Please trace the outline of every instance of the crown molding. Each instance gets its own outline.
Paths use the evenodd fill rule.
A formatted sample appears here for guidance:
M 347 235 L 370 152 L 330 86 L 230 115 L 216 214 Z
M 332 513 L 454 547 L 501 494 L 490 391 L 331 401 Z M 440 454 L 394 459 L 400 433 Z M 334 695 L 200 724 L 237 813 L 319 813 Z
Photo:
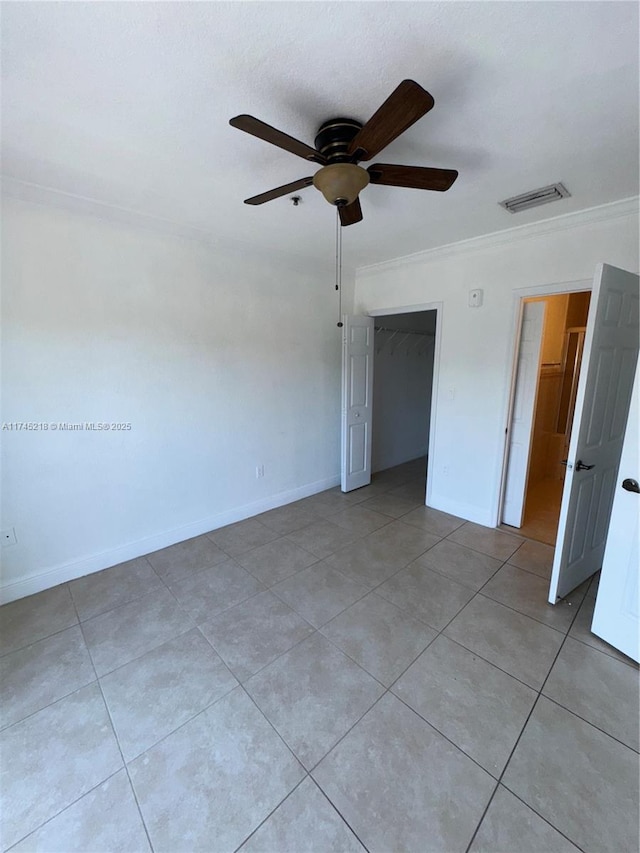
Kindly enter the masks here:
M 117 225 L 198 243 L 221 254 L 240 255 L 260 263 L 277 261 L 284 267 L 308 274 L 310 269 L 323 274 L 330 274 L 332 267 L 327 257 L 311 259 L 297 252 L 270 246 L 257 246 L 249 240 L 227 235 L 220 237 L 206 230 L 180 222 L 118 206 L 75 194 L 18 179 L 5 175 L 0 175 L 0 185 L 3 198 L 8 198 L 45 207 L 60 209 L 75 214 L 92 217 Z
M 283 250 L 273 246 L 258 247 L 251 241 L 236 237 L 219 237 L 208 231 L 183 223 L 118 206 L 0 174 L 0 184 L 3 197 L 93 217 L 118 225 L 195 242 L 221 253 L 253 257 L 256 262 L 279 261 L 282 266 L 308 273 L 311 265 L 316 272 L 329 275 L 330 267 L 325 258 L 310 258 L 291 250 Z M 416 253 L 350 269 L 350 263 L 345 262 L 345 272 L 360 277 L 366 277 L 449 257 L 496 247 L 595 222 L 601 222 L 638 214 L 639 196 L 628 198 L 594 207 L 424 250 Z
M 370 265 L 359 266 L 356 270 L 356 277 L 367 277 L 463 254 L 479 251 L 534 238 L 559 231 L 577 228 L 587 224 L 607 221 L 639 214 L 639 196 L 634 196 L 629 198 L 539 221 L 471 238 Z

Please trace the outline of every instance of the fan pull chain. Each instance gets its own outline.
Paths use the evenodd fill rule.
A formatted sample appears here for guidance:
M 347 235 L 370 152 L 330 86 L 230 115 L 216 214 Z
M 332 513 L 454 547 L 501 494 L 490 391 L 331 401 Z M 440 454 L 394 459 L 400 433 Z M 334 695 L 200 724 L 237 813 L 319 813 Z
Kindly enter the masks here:
M 339 315 L 337 325 L 338 328 L 342 328 L 343 324 L 342 321 L 342 233 L 339 208 L 336 204 L 336 281 L 335 288 L 339 295 Z

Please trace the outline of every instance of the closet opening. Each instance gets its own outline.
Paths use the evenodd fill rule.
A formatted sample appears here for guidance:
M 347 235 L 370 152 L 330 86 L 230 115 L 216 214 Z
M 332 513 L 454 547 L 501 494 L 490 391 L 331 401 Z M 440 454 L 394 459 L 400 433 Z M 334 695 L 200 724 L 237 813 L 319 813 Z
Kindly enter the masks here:
M 374 319 L 374 356 L 372 434 L 372 482 L 381 482 L 393 478 L 398 484 L 391 492 L 399 498 L 426 503 L 429 441 L 432 424 L 432 390 L 433 386 L 437 309 L 403 313 L 376 315 Z

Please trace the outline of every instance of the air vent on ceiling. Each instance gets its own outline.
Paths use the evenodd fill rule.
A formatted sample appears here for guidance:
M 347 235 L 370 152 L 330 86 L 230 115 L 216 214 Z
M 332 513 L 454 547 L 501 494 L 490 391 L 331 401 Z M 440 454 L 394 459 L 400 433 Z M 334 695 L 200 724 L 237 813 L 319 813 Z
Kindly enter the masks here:
M 568 197 L 571 195 L 561 182 L 552 185 L 538 189 L 501 201 L 499 204 L 511 213 L 516 213 L 534 207 Z

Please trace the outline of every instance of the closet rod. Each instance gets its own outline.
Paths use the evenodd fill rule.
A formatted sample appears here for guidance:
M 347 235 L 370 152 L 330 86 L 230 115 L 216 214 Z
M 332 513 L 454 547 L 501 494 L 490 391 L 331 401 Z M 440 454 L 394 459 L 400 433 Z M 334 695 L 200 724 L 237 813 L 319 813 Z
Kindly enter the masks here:
M 398 329 L 390 328 L 379 326 L 374 326 L 374 331 L 389 332 L 399 332 L 407 334 L 411 334 L 425 336 L 434 337 L 436 333 L 419 330 L 403 329 Z

